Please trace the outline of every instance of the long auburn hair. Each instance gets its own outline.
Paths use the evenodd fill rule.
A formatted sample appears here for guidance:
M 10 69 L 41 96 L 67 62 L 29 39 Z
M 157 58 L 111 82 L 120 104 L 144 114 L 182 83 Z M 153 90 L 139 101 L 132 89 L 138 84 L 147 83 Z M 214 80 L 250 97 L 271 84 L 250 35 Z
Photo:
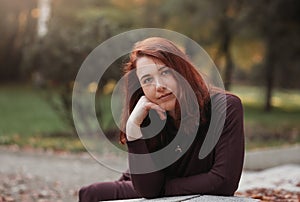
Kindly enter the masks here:
M 164 38 L 156 37 L 152 37 L 136 43 L 133 48 L 128 61 L 124 66 L 125 86 L 125 101 L 122 114 L 121 125 L 122 129 L 120 132 L 120 142 L 125 145 L 126 141 L 126 124 L 129 117 L 140 97 L 144 95 L 143 91 L 136 74 L 136 63 L 139 58 L 143 57 L 147 57 L 151 58 L 155 61 L 160 61 L 168 67 L 174 70 L 186 80 L 194 92 L 196 96 L 198 104 L 200 112 L 200 121 L 193 118 L 197 112 L 189 106 L 190 99 L 188 94 L 183 89 L 185 88 L 180 85 L 179 86 L 181 105 L 180 107 L 177 100 L 175 111 L 177 121 L 178 120 L 187 120 L 190 122 L 186 126 L 185 130 L 188 134 L 188 130 L 193 126 L 198 127 L 200 125 L 207 123 L 208 116 L 207 114 L 210 97 L 209 90 L 200 74 L 185 53 L 178 48 L 175 44 Z M 175 75 L 174 76 L 177 81 L 180 79 Z M 185 114 L 179 114 L 181 109 Z

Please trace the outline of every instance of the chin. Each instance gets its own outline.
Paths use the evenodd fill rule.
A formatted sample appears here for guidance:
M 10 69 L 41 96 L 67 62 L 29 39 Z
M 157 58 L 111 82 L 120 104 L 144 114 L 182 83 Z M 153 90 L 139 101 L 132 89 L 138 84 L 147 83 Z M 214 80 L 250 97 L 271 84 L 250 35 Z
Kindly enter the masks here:
M 172 102 L 168 103 L 164 103 L 160 105 L 160 107 L 167 111 L 173 111 L 175 108 L 175 101 L 174 103 Z

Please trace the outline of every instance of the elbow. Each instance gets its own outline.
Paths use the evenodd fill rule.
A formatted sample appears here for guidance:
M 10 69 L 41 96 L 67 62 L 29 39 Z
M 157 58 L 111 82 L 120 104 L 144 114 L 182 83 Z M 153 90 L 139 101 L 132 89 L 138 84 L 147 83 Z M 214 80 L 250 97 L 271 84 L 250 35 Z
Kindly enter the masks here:
M 142 197 L 147 199 L 151 199 L 158 198 L 162 195 L 158 194 L 153 193 L 155 194 L 151 193 L 149 194 L 148 192 L 147 194 L 143 194 Z
M 233 196 L 238 187 L 238 184 L 237 183 L 233 181 L 228 179 L 224 179 L 224 180 L 219 191 L 218 195 L 227 196 Z
M 145 181 L 146 180 L 142 178 L 138 180 L 137 179 L 135 175 L 132 179 L 134 189 L 141 195 L 141 197 L 148 199 L 151 199 L 161 197 L 163 192 L 163 186 L 159 186 L 164 183 L 163 181 L 159 181 L 155 180 L 152 181 L 148 179 L 146 183 Z
M 139 191 L 140 195 L 144 198 L 148 199 L 152 199 L 156 198 L 161 197 L 161 196 L 160 192 L 151 191 L 147 190 L 148 191 Z
M 237 189 L 226 189 L 228 190 L 224 190 L 221 194 L 223 196 L 233 196 L 236 190 Z
M 148 199 L 150 199 L 157 198 L 162 196 L 161 191 L 162 190 L 157 188 L 159 187 L 155 186 L 136 186 L 134 183 L 134 187 L 137 192 L 141 195 L 141 197 Z

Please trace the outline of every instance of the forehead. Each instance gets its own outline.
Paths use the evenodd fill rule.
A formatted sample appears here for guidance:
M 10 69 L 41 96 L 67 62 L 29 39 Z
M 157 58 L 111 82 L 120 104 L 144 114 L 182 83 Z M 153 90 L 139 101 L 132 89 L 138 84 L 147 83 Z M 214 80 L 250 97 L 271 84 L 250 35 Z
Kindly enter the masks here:
M 153 72 L 158 71 L 159 68 L 163 66 L 165 66 L 166 65 L 159 60 L 147 57 L 142 57 L 137 60 L 136 65 L 137 70 L 136 70 L 138 77 L 143 76 L 143 74 L 147 74 Z

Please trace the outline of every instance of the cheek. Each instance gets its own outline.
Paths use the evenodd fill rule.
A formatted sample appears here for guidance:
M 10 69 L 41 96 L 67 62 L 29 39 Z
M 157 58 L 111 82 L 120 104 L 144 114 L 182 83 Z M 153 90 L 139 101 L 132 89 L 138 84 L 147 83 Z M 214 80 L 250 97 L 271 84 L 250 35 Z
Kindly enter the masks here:
M 153 101 L 153 100 L 155 97 L 155 89 L 152 89 L 155 87 L 151 86 L 146 86 L 148 87 L 142 87 L 144 93 L 147 98 L 151 101 Z
M 177 81 L 175 79 L 171 79 L 173 80 L 170 80 L 169 84 L 169 88 L 171 89 L 173 93 L 177 94 L 179 90 L 178 87 Z

